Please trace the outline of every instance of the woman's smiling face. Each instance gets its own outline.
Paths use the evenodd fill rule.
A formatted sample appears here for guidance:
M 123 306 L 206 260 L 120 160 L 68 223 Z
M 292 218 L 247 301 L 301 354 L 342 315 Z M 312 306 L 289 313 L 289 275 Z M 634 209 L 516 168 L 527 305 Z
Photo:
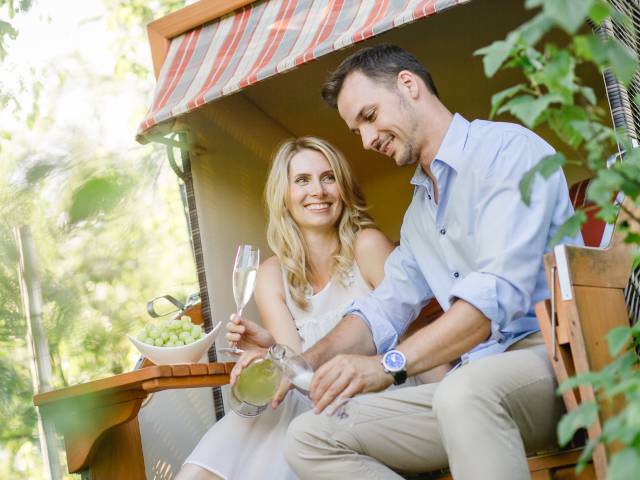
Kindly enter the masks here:
M 289 162 L 287 207 L 292 217 L 301 229 L 318 228 L 333 228 L 339 220 L 343 208 L 343 204 L 333 170 L 328 160 L 318 150 L 304 149 L 296 153 Z

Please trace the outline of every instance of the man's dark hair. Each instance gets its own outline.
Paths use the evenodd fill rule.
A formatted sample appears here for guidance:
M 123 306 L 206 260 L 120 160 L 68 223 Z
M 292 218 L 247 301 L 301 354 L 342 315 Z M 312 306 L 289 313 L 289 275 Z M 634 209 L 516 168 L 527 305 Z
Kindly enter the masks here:
M 358 71 L 373 80 L 385 83 L 390 87 L 395 85 L 397 75 L 400 71 L 407 70 L 417 75 L 423 80 L 429 91 L 437 97 L 439 97 L 437 90 L 431 76 L 424 66 L 410 53 L 398 46 L 389 44 L 383 44 L 361 49 L 351 55 L 341 62 L 339 66 L 329 75 L 322 88 L 321 94 L 325 102 L 333 108 L 337 108 L 337 100 L 345 79 L 350 73 Z

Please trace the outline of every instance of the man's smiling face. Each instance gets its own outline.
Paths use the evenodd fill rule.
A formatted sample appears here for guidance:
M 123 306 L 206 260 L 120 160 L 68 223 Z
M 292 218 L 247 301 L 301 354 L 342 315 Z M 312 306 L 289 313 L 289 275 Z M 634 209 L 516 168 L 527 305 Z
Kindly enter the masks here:
M 418 163 L 419 158 L 419 146 L 416 141 L 416 135 L 418 123 L 411 102 L 408 90 L 397 87 L 395 83 L 389 85 L 368 77 L 359 71 L 355 71 L 346 76 L 338 97 L 338 110 L 341 116 L 351 130 L 361 137 L 364 149 L 373 150 L 392 158 L 400 166 Z

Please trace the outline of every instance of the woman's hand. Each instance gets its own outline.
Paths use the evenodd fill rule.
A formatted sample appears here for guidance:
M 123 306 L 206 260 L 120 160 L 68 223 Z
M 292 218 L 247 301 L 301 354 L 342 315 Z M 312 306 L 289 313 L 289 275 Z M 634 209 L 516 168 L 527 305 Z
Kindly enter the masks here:
M 280 385 L 270 404 L 273 410 L 277 408 L 277 407 L 283 400 L 289 391 L 293 386 L 292 384 L 286 375 L 283 375 Z
M 226 338 L 230 343 L 237 342 L 237 347 L 243 350 L 267 349 L 276 342 L 273 337 L 266 329 L 251 321 L 241 317 L 236 314 L 232 314 L 229 321 L 226 326 L 227 333 Z

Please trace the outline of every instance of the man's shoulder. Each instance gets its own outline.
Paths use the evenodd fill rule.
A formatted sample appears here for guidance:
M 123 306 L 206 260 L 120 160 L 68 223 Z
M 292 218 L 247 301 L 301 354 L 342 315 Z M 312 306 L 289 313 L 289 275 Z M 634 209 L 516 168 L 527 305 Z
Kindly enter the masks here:
M 535 142 L 541 142 L 546 145 L 548 145 L 546 141 L 540 137 L 533 131 L 521 125 L 508 122 L 498 122 L 478 119 L 470 122 L 469 132 L 469 136 L 479 141 L 496 140 L 500 139 L 503 143 L 515 138 L 520 138 L 529 140 Z

